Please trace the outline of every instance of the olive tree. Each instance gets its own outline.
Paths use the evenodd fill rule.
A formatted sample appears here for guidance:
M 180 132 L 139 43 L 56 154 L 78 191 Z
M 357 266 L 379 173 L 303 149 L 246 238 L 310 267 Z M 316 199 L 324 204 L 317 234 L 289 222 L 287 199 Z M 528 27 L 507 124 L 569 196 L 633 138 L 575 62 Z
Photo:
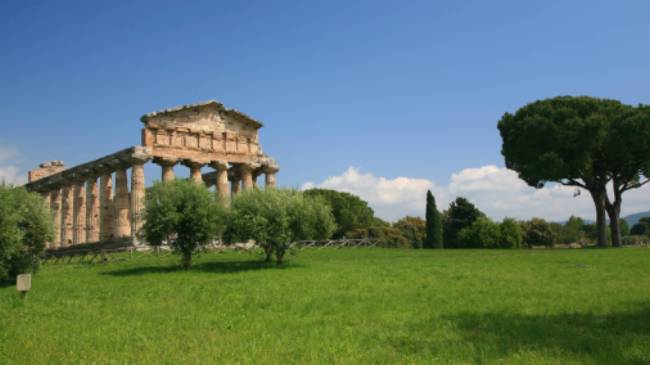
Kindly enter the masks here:
M 146 197 L 146 204 L 144 214 L 145 222 L 142 229 L 143 236 L 150 245 L 157 246 L 168 243 L 176 253 L 181 255 L 181 266 L 187 270 L 191 265 L 194 252 L 217 239 L 224 230 L 226 221 L 226 212 L 220 200 L 204 186 L 189 180 L 175 180 L 170 182 L 156 182 L 148 191 Z
M 308 196 L 296 190 L 276 189 L 267 189 L 263 190 L 253 189 L 238 194 L 232 201 L 226 237 L 227 242 L 239 242 L 253 239 L 264 251 L 266 261 L 270 261 L 274 255 L 278 264 L 281 264 L 286 253 L 289 249 L 291 243 L 297 240 L 316 239 L 325 239 L 331 237 L 336 227 L 330 205 L 320 197 Z
M 32 272 L 38 269 L 40 259 L 45 249 L 45 243 L 53 238 L 50 218 L 41 196 L 36 193 L 31 193 L 21 187 L 13 187 L 0 183 L 0 280 L 12 278 L 18 274 Z

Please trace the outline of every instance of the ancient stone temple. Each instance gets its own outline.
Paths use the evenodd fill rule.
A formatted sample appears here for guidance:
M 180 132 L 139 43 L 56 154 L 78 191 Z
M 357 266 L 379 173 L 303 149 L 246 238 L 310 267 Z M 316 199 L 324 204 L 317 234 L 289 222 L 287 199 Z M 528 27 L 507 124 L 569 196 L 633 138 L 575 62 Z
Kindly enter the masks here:
M 274 187 L 279 168 L 276 162 L 263 152 L 260 144 L 258 131 L 263 126 L 260 122 L 236 110 L 226 108 L 216 100 L 149 113 L 141 117 L 143 126 L 140 145 L 130 147 L 99 159 L 66 169 L 61 161 L 48 162 L 29 172 L 27 188 L 42 194 L 51 212 L 55 237 L 47 248 L 58 248 L 87 243 L 108 242 L 138 243 L 137 234 L 143 223 L 142 216 L 145 200 L 144 164 L 151 161 L 161 167 L 161 178 L 163 182 L 174 179 L 173 166 L 180 164 L 189 168 L 191 180 L 215 187 L 216 194 L 227 202 L 231 195 L 255 187 L 259 176 L 265 175 L 265 187 Z M 207 165 L 212 171 L 202 175 L 201 168 Z

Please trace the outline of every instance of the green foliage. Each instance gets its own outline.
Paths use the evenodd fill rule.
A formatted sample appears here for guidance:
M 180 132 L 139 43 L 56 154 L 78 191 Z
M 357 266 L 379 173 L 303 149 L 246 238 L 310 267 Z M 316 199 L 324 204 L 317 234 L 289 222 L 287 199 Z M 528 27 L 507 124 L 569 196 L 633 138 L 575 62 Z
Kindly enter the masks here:
M 465 243 L 459 237 L 459 233 L 463 228 L 470 227 L 479 217 L 486 217 L 483 213 L 465 198 L 459 197 L 451 203 L 449 208 L 446 213 L 444 219 L 443 239 L 445 247 L 458 248 L 465 247 Z
M 193 253 L 207 244 L 217 239 L 225 229 L 226 213 L 219 199 L 203 185 L 196 184 L 192 181 L 180 179 L 165 183 L 157 182 L 147 192 L 145 209 L 144 213 L 145 221 L 142 231 L 144 238 L 150 245 L 157 246 L 167 242 L 173 250 L 181 255 L 183 268 L 191 267 Z
M 484 217 L 480 217 L 471 224 L 471 225 L 460 230 L 458 234 L 458 239 L 464 243 L 462 247 L 473 248 L 499 248 L 501 241 L 501 233 L 499 225 L 488 218 Z
M 523 180 L 533 187 L 540 188 L 550 181 L 580 187 L 589 191 L 595 204 L 597 216 L 597 239 L 600 246 L 606 245 L 606 212 L 611 222 L 619 221 L 622 194 L 627 190 L 640 187 L 650 174 L 650 109 L 646 106 L 632 107 L 615 100 L 564 96 L 534 102 L 522 107 L 514 114 L 506 113 L 497 124 L 503 141 L 502 151 L 507 167 L 516 171 Z M 606 187 L 609 182 L 613 185 L 614 197 L 613 201 L 608 197 Z M 614 244 L 619 245 L 619 235 L 613 235 Z
M 42 198 L 36 193 L 31 193 L 21 187 L 18 188 L 0 184 L 0 280 L 12 278 L 21 273 L 35 272 L 39 266 L 39 260 L 45 249 L 45 242 L 52 239 L 52 229 L 48 210 L 44 206 Z
M 323 197 L 317 194 L 309 195 L 293 190 L 277 189 L 268 189 L 262 190 L 255 189 L 241 193 L 236 196 L 231 205 L 231 212 L 226 237 L 229 242 L 240 242 L 252 239 L 263 248 L 268 262 L 274 254 L 278 264 L 282 263 L 284 257 L 290 247 L 291 243 L 297 240 L 318 239 L 326 239 L 332 235 L 336 227 L 335 221 L 329 205 Z
M 375 219 L 373 210 L 369 207 L 367 203 L 353 194 L 326 189 L 309 189 L 304 192 L 307 196 L 312 197 L 317 196 L 321 197 L 330 205 L 335 221 L 337 227 L 332 238 L 340 238 L 345 237 L 347 232 L 357 228 L 367 228 L 373 226 L 378 225 Z
M 650 236 L 650 217 L 643 217 L 632 227 L 630 231 L 631 235 L 646 235 Z
M 425 235 L 425 221 L 419 217 L 415 217 L 407 216 L 402 218 L 393 224 L 393 227 L 399 230 L 402 236 L 406 238 L 411 244 L 413 248 L 422 248 L 423 246 Z
M 623 237 L 623 245 L 632 246 L 650 246 L 650 236 L 646 235 L 628 235 Z
M 363 238 L 378 239 L 378 244 L 382 247 L 412 247 L 412 243 L 403 233 L 399 228 L 389 226 L 385 226 L 374 226 L 366 228 L 357 228 L 346 233 L 347 238 L 358 239 Z
M 507 167 L 518 172 L 520 177 L 530 185 L 539 188 L 549 181 L 567 182 L 572 179 L 580 179 L 590 182 L 605 173 L 599 169 L 595 155 L 602 150 L 602 145 L 607 135 L 608 124 L 611 118 L 624 111 L 625 107 L 619 101 L 584 97 L 573 97 L 565 96 L 533 102 L 521 108 L 514 114 L 506 113 L 497 124 L 503 140 L 502 151 Z
M 583 220 L 579 217 L 571 216 L 564 224 L 561 229 L 559 241 L 562 243 L 567 244 L 581 242 L 585 237 L 585 233 L 584 228 L 585 224 Z
M 628 223 L 625 219 L 621 219 L 620 221 L 619 219 L 619 224 L 620 228 L 621 236 L 626 236 L 630 234 L 630 228 Z
M 557 237 L 552 225 L 543 219 L 539 218 L 534 218 L 529 221 L 523 223 L 524 235 L 524 241 L 529 247 L 536 246 L 553 246 L 557 239 Z
M 524 238 L 522 229 L 520 224 L 515 220 L 511 218 L 504 218 L 500 225 L 500 231 L 501 235 L 500 242 L 500 248 L 518 248 L 522 247 Z
M 428 189 L 426 199 L 426 233 L 424 247 L 427 248 L 443 248 L 443 233 L 442 218 L 440 213 L 437 209 L 435 199 L 430 190 Z

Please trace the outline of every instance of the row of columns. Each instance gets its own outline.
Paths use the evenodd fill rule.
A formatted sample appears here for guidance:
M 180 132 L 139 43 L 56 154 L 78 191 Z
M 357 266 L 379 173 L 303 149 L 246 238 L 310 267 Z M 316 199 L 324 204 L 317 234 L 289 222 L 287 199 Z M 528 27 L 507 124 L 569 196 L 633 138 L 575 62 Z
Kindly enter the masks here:
M 49 207 L 54 225 L 54 239 L 48 244 L 49 248 L 67 247 L 72 245 L 127 238 L 137 242 L 137 234 L 143 224 L 142 213 L 144 209 L 145 193 L 144 164 L 146 160 L 134 160 L 130 166 L 123 166 L 115 170 L 92 176 L 85 180 L 73 181 L 49 192 L 44 193 L 45 204 Z M 229 169 L 227 163 L 218 161 L 207 164 L 216 171 L 215 183 L 217 194 L 223 199 L 242 190 L 249 190 L 255 186 L 257 177 L 263 172 L 266 177 L 265 187 L 275 187 L 275 175 L 279 169 L 275 167 L 261 167 L 251 164 L 235 164 Z M 174 179 L 173 167 L 180 161 L 156 159 L 153 161 L 161 166 L 163 183 Z M 203 183 L 201 169 L 205 164 L 192 161 L 181 162 L 190 168 L 190 178 L 198 183 Z M 128 176 L 129 167 L 131 171 L 131 185 L 129 191 Z
M 52 248 L 65 247 L 78 244 L 112 240 L 118 238 L 132 238 L 135 242 L 136 236 L 142 225 L 142 212 L 144 208 L 145 187 L 144 176 L 144 161 L 135 161 L 130 167 L 126 166 L 115 171 L 115 190 L 113 186 L 113 172 L 107 172 L 97 176 L 93 176 L 83 181 L 73 181 L 49 192 L 44 193 L 45 203 L 49 206 L 52 217 L 54 236 L 48 247 Z M 128 186 L 128 168 L 131 168 L 131 192 Z
M 203 177 L 201 172 L 201 168 L 206 165 L 214 169 L 216 174 L 215 184 L 218 195 L 223 198 L 236 194 L 242 190 L 249 190 L 256 186 L 256 181 L 259 174 L 264 173 L 266 177 L 265 187 L 276 187 L 276 182 L 275 175 L 278 171 L 278 168 L 273 166 L 265 166 L 261 168 L 257 165 L 250 163 L 233 164 L 229 169 L 227 162 L 218 161 L 214 161 L 207 164 L 195 161 L 182 161 L 170 159 L 155 158 L 154 162 L 161 166 L 162 172 L 161 177 L 163 182 L 170 181 L 175 178 L 173 168 L 176 164 L 180 163 L 186 166 L 190 169 L 190 178 L 199 184 L 203 184 Z

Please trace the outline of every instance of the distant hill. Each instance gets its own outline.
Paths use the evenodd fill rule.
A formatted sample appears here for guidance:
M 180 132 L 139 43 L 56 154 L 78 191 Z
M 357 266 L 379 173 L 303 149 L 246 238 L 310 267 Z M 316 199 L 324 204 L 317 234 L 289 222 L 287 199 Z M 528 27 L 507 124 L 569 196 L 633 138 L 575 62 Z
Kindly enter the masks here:
M 644 211 L 646 212 L 641 212 L 633 214 L 623 217 L 627 222 L 630 227 L 631 227 L 638 222 L 640 218 L 645 217 L 650 217 L 650 211 Z

